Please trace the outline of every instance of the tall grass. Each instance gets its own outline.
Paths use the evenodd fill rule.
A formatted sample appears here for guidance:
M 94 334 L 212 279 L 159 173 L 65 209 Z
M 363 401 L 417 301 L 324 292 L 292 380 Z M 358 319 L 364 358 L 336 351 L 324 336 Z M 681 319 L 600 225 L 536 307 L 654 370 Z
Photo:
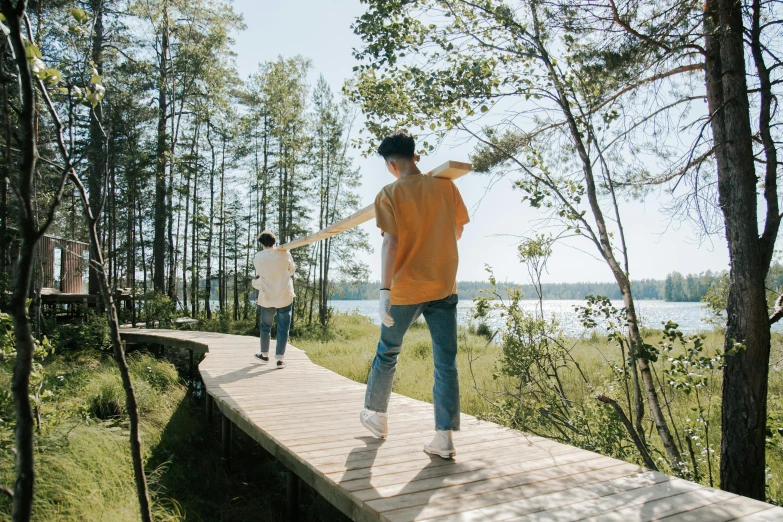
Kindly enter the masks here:
M 227 521 L 262 520 L 275 522 L 284 520 L 285 492 L 284 468 L 255 442 L 237 429 L 234 434 L 234 451 L 238 456 L 227 471 L 220 461 L 219 422 L 214 422 L 211 430 L 206 429 L 202 402 L 189 396 L 177 369 L 171 362 L 136 351 L 128 358 L 141 415 L 145 461 L 155 521 Z M 129 452 L 128 427 L 121 381 L 113 361 L 107 354 L 86 350 L 55 355 L 44 363 L 45 389 L 52 392 L 42 403 L 41 428 L 36 437 L 36 474 L 33 521 L 123 522 L 140 520 Z M 0 397 L 0 484 L 12 485 L 14 481 L 13 436 L 13 404 Z M 303 487 L 302 505 L 304 520 L 323 521 L 346 521 L 344 517 L 313 491 Z M 0 363 L 0 390 L 9 389 L 11 372 L 9 365 Z M 0 521 L 10 520 L 10 501 L 0 496 Z

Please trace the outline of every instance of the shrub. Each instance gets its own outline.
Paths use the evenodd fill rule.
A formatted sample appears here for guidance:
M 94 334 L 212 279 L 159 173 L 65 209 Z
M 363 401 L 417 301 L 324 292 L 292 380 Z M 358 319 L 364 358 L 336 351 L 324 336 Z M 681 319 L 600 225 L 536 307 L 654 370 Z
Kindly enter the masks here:
M 114 368 L 109 368 L 95 373 L 85 387 L 85 398 L 90 414 L 99 419 L 108 419 L 126 415 L 127 411 L 124 390 L 119 372 Z M 143 379 L 138 378 L 132 380 L 138 407 L 140 413 L 148 412 L 156 409 L 157 403 L 157 394 L 149 382 Z
M 52 344 L 60 351 L 78 351 L 86 348 L 110 352 L 112 349 L 112 343 L 110 337 L 110 331 L 107 319 L 90 311 L 81 321 L 74 323 L 56 326 L 52 334 Z
M 176 303 L 168 296 L 159 292 L 148 292 L 142 296 L 141 305 L 141 317 L 143 317 L 146 324 L 147 328 L 166 328 L 172 326 L 176 313 Z
M 494 336 L 494 334 L 491 329 L 487 323 L 482 321 L 477 325 L 475 332 L 476 335 L 486 338 L 487 340 L 491 340 Z
M 11 381 L 12 375 L 10 369 L 5 367 L 5 365 L 0 365 L 0 425 L 11 422 L 14 415 L 14 409 L 13 398 L 11 392 Z

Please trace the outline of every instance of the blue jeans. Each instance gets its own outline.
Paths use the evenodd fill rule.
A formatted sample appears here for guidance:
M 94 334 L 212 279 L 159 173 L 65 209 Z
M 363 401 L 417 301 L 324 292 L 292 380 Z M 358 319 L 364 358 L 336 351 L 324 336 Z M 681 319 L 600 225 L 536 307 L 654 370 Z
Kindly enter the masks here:
M 412 324 L 423 314 L 431 333 L 434 364 L 434 377 L 433 398 L 436 430 L 460 430 L 460 404 L 457 362 L 457 310 L 458 296 L 454 294 L 440 300 L 411 305 L 392 305 L 390 312 L 395 324 L 390 328 L 382 325 L 380 338 L 369 376 L 365 399 L 365 409 L 385 413 L 389 403 L 398 355 L 400 352 L 404 336 Z
M 271 340 L 271 331 L 276 311 L 277 313 L 277 327 L 276 350 L 276 357 L 281 358 L 284 356 L 287 344 L 292 316 L 292 304 L 282 308 L 271 308 L 259 307 L 261 312 L 260 343 L 261 353 L 268 354 Z

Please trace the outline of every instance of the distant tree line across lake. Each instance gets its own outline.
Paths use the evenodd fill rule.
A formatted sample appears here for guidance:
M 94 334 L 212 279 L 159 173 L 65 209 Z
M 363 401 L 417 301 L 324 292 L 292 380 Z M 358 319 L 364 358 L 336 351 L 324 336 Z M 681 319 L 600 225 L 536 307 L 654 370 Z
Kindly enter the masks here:
M 711 288 L 720 284 L 722 278 L 727 278 L 727 271 L 707 271 L 701 273 L 684 275 L 676 271 L 668 274 L 665 279 L 644 279 L 632 282 L 635 299 L 663 300 L 673 302 L 700 302 Z M 542 288 L 544 299 L 555 300 L 580 300 L 589 295 L 600 295 L 615 300 L 623 299 L 619 288 L 615 282 L 578 282 L 574 283 L 543 283 Z M 379 281 L 360 283 L 336 283 L 330 299 L 337 300 L 366 300 L 377 299 Z M 473 299 L 484 289 L 489 288 L 489 283 L 485 281 L 461 281 L 457 283 L 460 299 Z M 537 295 L 532 285 L 528 284 L 516 285 L 512 282 L 498 284 L 498 288 L 504 295 L 509 288 L 519 285 L 526 299 L 536 299 Z M 769 282 L 771 287 L 780 287 L 783 283 L 783 265 L 775 264 L 770 271 Z

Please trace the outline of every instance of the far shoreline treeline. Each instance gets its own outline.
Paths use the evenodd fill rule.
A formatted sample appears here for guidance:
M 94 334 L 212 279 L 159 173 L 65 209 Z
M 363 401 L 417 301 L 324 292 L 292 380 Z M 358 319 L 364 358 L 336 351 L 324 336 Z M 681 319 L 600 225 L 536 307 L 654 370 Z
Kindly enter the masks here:
M 678 272 L 669 273 L 665 279 L 643 279 L 633 282 L 634 298 L 642 300 L 657 300 L 673 302 L 700 302 L 711 287 L 721 284 L 721 280 L 727 278 L 727 272 L 714 272 L 709 270 L 701 273 L 684 275 Z M 543 298 L 549 300 L 580 300 L 589 295 L 602 295 L 614 300 L 622 299 L 619 287 L 615 282 L 578 282 L 574 283 L 542 283 Z M 335 282 L 331 300 L 376 300 L 379 281 L 361 283 L 345 283 Z M 479 295 L 482 290 L 490 286 L 487 281 L 461 281 L 457 283 L 460 299 L 472 299 Z M 538 297 L 533 286 L 529 284 L 518 285 L 512 282 L 498 283 L 498 289 L 505 297 L 507 289 L 517 286 L 522 290 L 525 299 L 534 299 Z M 769 276 L 776 281 L 783 282 L 783 265 L 774 265 Z

